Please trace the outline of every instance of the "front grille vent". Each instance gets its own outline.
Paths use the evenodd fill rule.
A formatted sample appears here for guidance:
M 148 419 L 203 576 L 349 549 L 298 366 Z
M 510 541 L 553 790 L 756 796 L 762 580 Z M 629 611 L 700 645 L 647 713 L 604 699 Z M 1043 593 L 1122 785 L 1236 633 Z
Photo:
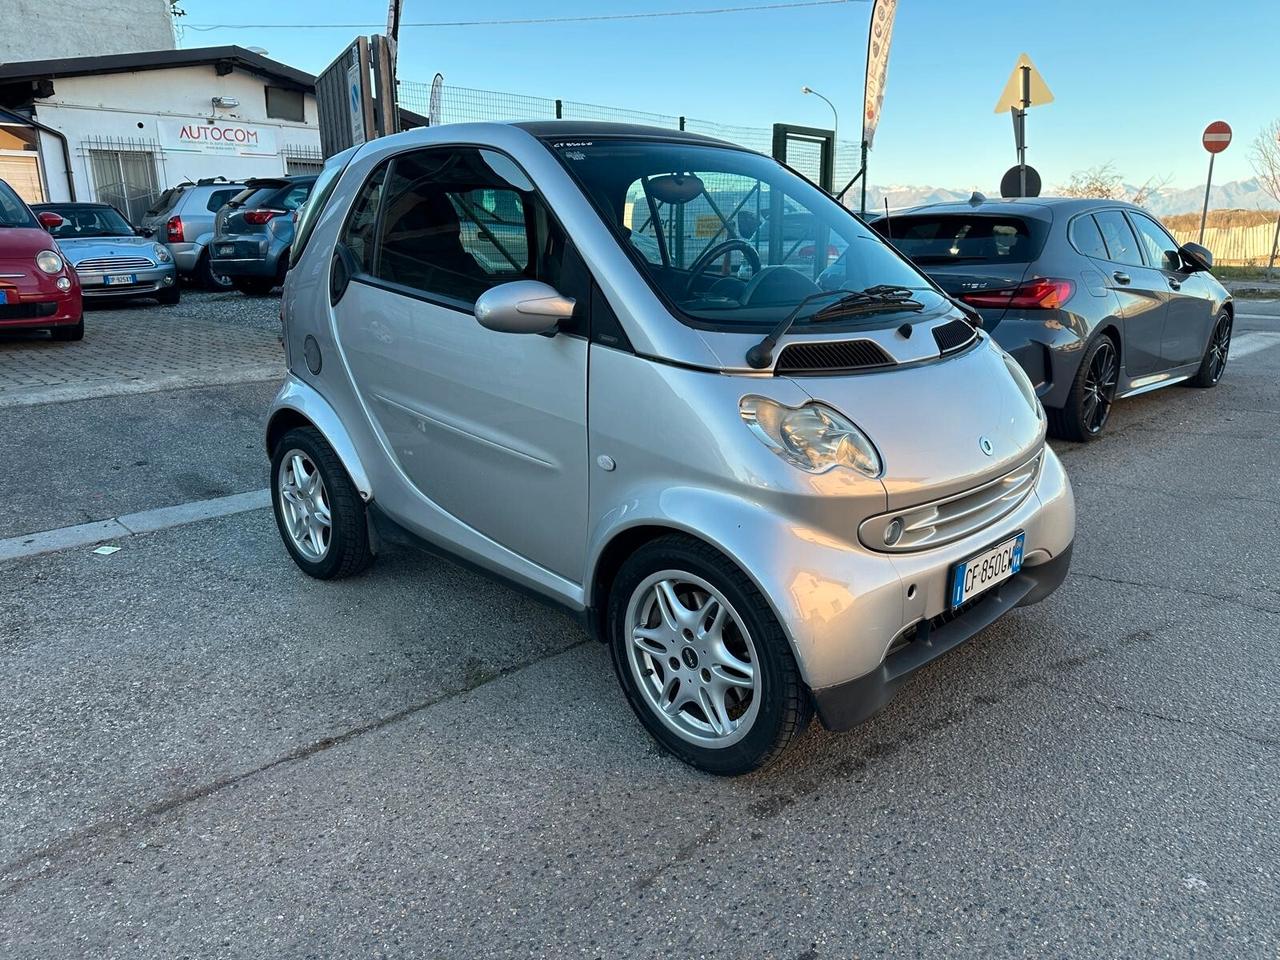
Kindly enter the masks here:
M 1037 455 L 1004 475 L 970 490 L 939 500 L 868 518 L 859 527 L 860 539 L 869 549 L 882 552 L 901 553 L 929 549 L 956 541 L 988 527 L 1016 509 L 1033 491 L 1039 473 L 1041 456 Z M 887 543 L 886 532 L 894 521 L 901 523 L 901 532 L 892 543 Z
M 786 347 L 781 353 L 775 366 L 776 374 L 805 375 L 875 369 L 894 365 L 895 361 L 883 348 L 872 340 L 860 340 L 793 344 Z
M 103 273 L 118 270 L 144 270 L 155 266 L 154 261 L 144 257 L 102 257 L 100 258 L 90 258 L 80 261 L 75 267 L 77 273 Z
M 976 330 L 968 322 L 961 320 L 954 320 L 948 323 L 933 328 L 932 332 L 941 354 L 945 355 L 963 348 L 971 343 L 977 336 Z

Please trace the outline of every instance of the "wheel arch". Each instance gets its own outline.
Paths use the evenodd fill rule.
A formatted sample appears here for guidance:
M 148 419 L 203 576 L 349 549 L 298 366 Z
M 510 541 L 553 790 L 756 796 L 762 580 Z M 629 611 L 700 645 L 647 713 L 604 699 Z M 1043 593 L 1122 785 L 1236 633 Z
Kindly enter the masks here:
M 308 426 L 316 429 L 335 452 L 364 503 L 373 501 L 372 484 L 352 441 L 336 412 L 314 388 L 292 376 L 286 382 L 278 394 L 267 422 L 264 439 L 267 455 L 271 456 L 279 440 L 291 429 Z

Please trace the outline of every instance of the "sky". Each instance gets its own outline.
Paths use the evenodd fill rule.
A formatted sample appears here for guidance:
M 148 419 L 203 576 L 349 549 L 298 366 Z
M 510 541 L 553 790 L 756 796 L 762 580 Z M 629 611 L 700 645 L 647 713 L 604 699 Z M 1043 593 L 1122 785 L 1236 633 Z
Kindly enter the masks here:
M 992 189 L 1015 158 L 1011 118 L 993 108 L 1020 53 L 1028 53 L 1055 96 L 1054 102 L 1030 110 L 1027 119 L 1028 161 L 1039 170 L 1047 187 L 1065 182 L 1074 171 L 1109 162 L 1129 182 L 1164 181 L 1174 188 L 1203 184 L 1209 159 L 1199 140 L 1206 123 L 1223 118 L 1234 128 L 1234 142 L 1215 162 L 1214 183 L 1250 178 L 1249 142 L 1280 113 L 1276 42 L 1280 35 L 1280 0 L 1022 0 L 899 0 L 882 121 L 871 157 L 871 183 Z M 399 60 L 400 79 L 428 83 L 438 70 L 448 84 L 616 106 L 759 127 L 781 122 L 830 127 L 833 112 L 822 100 L 800 93 L 805 84 L 832 99 L 839 114 L 840 138 L 858 139 L 870 1 L 851 0 L 827 5 L 612 22 L 403 28 Z M 324 68 L 356 34 L 382 32 L 388 0 L 181 0 L 180 45 L 190 47 L 230 44 L 265 47 L 274 59 L 315 73 Z M 562 0 L 534 5 L 524 0 L 482 0 L 467 4 L 404 0 L 405 23 L 652 12 L 766 5 L 779 0 Z M 368 28 L 272 29 L 260 25 L 366 23 Z M 252 23 L 248 29 L 202 27 Z

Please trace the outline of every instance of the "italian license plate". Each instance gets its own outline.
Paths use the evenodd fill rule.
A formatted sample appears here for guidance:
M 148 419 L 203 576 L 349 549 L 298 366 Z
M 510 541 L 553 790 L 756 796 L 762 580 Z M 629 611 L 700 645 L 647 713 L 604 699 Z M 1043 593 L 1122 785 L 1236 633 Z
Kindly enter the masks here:
M 226 257 L 230 257 L 234 255 L 235 251 L 234 245 L 227 244 L 225 245 L 219 245 L 217 251 L 220 256 Z
M 1017 574 L 1022 564 L 1025 534 L 1019 533 L 1009 539 L 976 555 L 958 563 L 953 567 L 951 585 L 951 608 L 959 607 L 972 598 Z
M 107 275 L 105 278 L 105 285 L 109 286 L 126 285 L 133 285 L 136 281 L 136 275 L 132 274 L 123 274 L 119 275 Z

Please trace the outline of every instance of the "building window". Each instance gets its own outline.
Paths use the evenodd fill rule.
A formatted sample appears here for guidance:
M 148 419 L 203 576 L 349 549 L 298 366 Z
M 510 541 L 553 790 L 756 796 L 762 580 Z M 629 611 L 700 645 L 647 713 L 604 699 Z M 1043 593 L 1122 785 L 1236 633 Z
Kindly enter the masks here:
M 154 154 L 148 151 L 120 149 L 102 149 L 90 148 L 88 152 L 92 177 L 98 201 L 116 206 L 133 224 L 139 223 L 145 212 L 158 195 L 158 190 Z
M 306 145 L 286 144 L 282 148 L 282 154 L 285 160 L 287 175 L 315 175 L 320 173 L 324 165 L 324 159 L 319 148 Z
M 302 92 L 278 87 L 265 86 L 266 102 L 266 111 L 269 118 L 298 122 L 305 122 L 304 96 Z

